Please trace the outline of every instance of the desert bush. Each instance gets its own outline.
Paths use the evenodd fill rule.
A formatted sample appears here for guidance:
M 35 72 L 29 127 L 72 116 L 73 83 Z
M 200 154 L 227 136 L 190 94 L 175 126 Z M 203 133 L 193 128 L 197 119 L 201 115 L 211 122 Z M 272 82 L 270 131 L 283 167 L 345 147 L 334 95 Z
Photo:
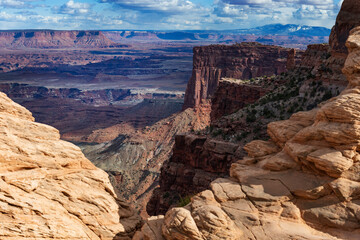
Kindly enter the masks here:
M 178 205 L 177 203 L 178 207 L 183 207 L 187 205 L 191 202 L 191 196 L 188 195 L 183 197 L 180 196 L 180 199 Z

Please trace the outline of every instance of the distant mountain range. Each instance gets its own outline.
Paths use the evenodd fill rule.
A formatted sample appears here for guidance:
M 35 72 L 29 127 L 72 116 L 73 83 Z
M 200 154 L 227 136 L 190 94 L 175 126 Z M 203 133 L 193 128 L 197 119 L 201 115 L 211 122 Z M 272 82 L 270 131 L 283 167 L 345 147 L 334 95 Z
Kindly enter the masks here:
M 288 24 L 284 25 L 280 24 L 269 24 L 271 25 L 267 25 L 259 27 L 248 29 L 231 30 L 228 32 L 231 32 L 240 34 L 244 34 L 267 35 L 274 35 L 295 36 L 302 36 L 306 37 L 315 36 L 329 36 L 331 31 L 330 29 L 322 27 L 317 27 L 302 25 Z
M 314 27 L 310 26 L 289 24 L 285 25 L 279 24 L 273 24 L 249 29 L 221 30 L 182 30 L 178 31 L 174 30 L 163 31 L 157 30 L 146 30 L 142 31 L 136 30 L 108 30 L 86 31 L 37 30 L 12 30 L 0 31 L 0 48 L 104 48 L 129 47 L 125 44 L 132 44 L 136 41 L 147 42 L 179 41 L 197 44 L 231 44 L 239 42 L 257 42 L 274 45 L 299 48 L 306 48 L 307 44 L 322 43 L 327 42 L 331 30 L 323 27 Z
M 168 30 L 164 31 L 158 30 L 145 30 L 141 31 L 135 30 L 120 30 L 115 32 L 124 32 L 123 37 L 130 38 L 138 37 L 143 36 L 150 34 L 154 35 L 161 39 L 168 40 L 191 40 L 208 39 L 212 35 L 254 35 L 265 36 L 269 35 L 286 36 L 311 37 L 317 36 L 318 37 L 327 37 L 330 35 L 331 29 L 323 27 L 289 24 L 284 25 L 282 24 L 271 24 L 254 28 L 246 29 L 222 30 L 178 30 L 180 31 Z M 114 32 L 114 30 L 109 31 Z

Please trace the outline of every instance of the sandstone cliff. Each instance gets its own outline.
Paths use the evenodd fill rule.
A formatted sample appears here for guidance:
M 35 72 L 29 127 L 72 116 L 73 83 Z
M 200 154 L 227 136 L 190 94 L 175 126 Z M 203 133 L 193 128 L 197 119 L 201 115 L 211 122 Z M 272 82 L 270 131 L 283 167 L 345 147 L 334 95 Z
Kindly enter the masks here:
M 81 152 L 79 148 L 67 142 L 60 140 L 59 132 L 52 127 L 34 122 L 34 118 L 28 110 L 13 102 L 4 94 L 0 92 L 0 203 L 0 239 L 12 239 L 129 239 L 141 222 L 139 218 L 127 204 L 117 198 L 106 173 L 93 165 Z
M 343 70 L 349 82 L 348 87 L 340 95 L 325 102 L 312 111 L 295 113 L 290 119 L 268 124 L 269 141 L 254 141 L 244 146 L 249 156 L 232 165 L 230 172 L 231 178 L 221 178 L 212 182 L 209 190 L 200 193 L 193 197 L 187 206 L 180 208 L 173 208 L 163 217 L 150 218 L 142 230 L 133 239 L 329 239 L 360 239 L 359 197 L 360 187 L 359 156 L 360 137 L 357 119 L 360 113 L 359 103 L 360 85 L 358 74 L 360 70 L 360 26 L 352 31 L 347 43 L 349 54 Z
M 332 51 L 334 55 L 342 56 L 345 60 L 348 50 L 345 45 L 345 43 L 349 35 L 350 30 L 359 25 L 360 19 L 360 3 L 357 1 L 344 1 L 342 5 L 341 9 L 337 17 L 336 22 L 331 32 L 329 40 Z
M 188 109 L 182 112 L 176 113 L 150 126 L 128 132 L 124 132 L 112 141 L 96 145 L 84 145 L 81 147 L 86 156 L 98 167 L 108 172 L 111 177 L 112 183 L 119 196 L 130 203 L 145 216 L 147 215 L 145 210 L 146 204 L 151 196 L 153 189 L 157 187 L 159 179 L 160 169 L 165 161 L 170 157 L 175 140 L 175 135 L 185 133 L 194 130 L 198 131 L 205 128 L 209 123 L 209 116 L 207 112 L 195 111 L 192 109 Z M 124 130 L 124 125 L 121 125 L 102 130 L 96 132 L 97 138 L 104 134 L 109 135 L 117 132 L 116 128 L 122 131 Z
M 233 79 L 224 78 L 219 81 L 219 85 L 215 92 L 211 102 L 211 121 L 213 122 L 223 116 L 231 114 L 248 105 L 254 103 L 267 93 L 276 87 L 282 84 L 285 81 L 276 81 L 276 79 L 271 77 L 266 77 L 261 79 L 261 81 L 245 81 Z
M 327 70 L 332 69 L 329 73 L 328 78 L 334 80 L 343 80 L 346 84 L 346 79 L 341 77 L 342 73 L 341 71 L 343 67 L 348 54 L 348 51 L 345 45 L 345 43 L 349 35 L 350 30 L 359 25 L 360 19 L 360 3 L 357 1 L 344 1 L 342 5 L 341 9 L 337 17 L 336 22 L 332 30 L 329 38 L 329 42 L 331 49 L 331 56 L 328 60 L 323 69 Z
M 184 109 L 198 107 L 204 102 L 208 101 L 213 95 L 218 85 L 220 79 L 225 77 L 232 78 L 243 79 L 243 80 L 266 75 L 270 76 L 279 74 L 286 71 L 286 66 L 290 64 L 287 60 L 289 49 L 275 46 L 269 46 L 256 43 L 242 43 L 230 46 L 220 45 L 213 45 L 202 47 L 195 47 L 193 59 L 193 71 L 186 90 L 185 96 Z M 297 57 L 294 61 L 299 60 Z
M 0 31 L 0 47 L 10 48 L 14 49 L 21 48 L 45 48 L 43 49 L 52 48 L 101 48 L 122 47 L 126 47 L 126 45 L 121 45 L 110 40 L 100 31 L 67 31 L 45 30 L 27 30 L 23 31 L 19 30 L 13 31 Z

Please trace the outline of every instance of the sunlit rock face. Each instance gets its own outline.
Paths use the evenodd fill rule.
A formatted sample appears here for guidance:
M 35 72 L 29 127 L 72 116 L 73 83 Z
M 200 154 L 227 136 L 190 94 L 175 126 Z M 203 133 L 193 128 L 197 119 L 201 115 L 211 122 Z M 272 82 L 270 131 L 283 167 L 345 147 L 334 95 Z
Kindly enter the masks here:
M 67 31 L 45 30 L 15 30 L 11 31 L 4 31 L 0 32 L 0 47 L 10 48 L 14 49 L 19 48 L 38 48 L 42 49 L 61 48 L 105 48 L 118 47 L 125 46 L 116 43 L 110 40 L 100 31 Z
M 70 143 L 61 140 L 58 130 L 46 125 L 34 122 L 32 115 L 28 110 L 13 102 L 4 94 L 0 92 L 0 239 L 98 239 L 129 238 L 140 223 L 139 217 L 124 203 L 117 198 L 105 172 L 95 167 L 82 153 L 79 148 Z
M 360 125 L 358 120 L 360 116 L 360 26 L 352 29 L 346 44 L 348 55 L 343 70 L 349 85 L 340 95 L 325 102 L 312 111 L 295 113 L 290 119 L 268 124 L 269 141 L 254 141 L 246 145 L 247 157 L 233 164 L 230 170 L 230 178 L 219 178 L 211 183 L 210 189 L 193 196 L 189 204 L 184 207 L 172 208 L 164 216 L 152 217 L 136 235 L 134 239 L 160 239 L 152 237 L 160 232 L 163 239 L 355 239 L 360 239 L 360 153 Z M 343 5 L 348 6 L 352 0 L 345 1 Z
M 213 45 L 202 47 L 195 47 L 193 61 L 193 73 L 188 83 L 185 95 L 184 108 L 197 108 L 211 99 L 221 79 L 225 77 L 241 79 L 250 79 L 255 77 L 276 75 L 285 71 L 288 64 L 288 53 L 289 49 L 283 47 L 263 45 L 259 43 L 242 43 L 230 46 L 222 45 Z M 294 63 L 297 62 L 302 51 L 298 51 L 298 54 L 294 53 L 292 57 Z

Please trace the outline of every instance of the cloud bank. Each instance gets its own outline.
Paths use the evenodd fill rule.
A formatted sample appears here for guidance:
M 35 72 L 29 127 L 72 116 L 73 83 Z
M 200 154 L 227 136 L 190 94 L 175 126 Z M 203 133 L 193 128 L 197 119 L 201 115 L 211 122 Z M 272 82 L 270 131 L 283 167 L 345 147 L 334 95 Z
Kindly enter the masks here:
M 307 25 L 331 27 L 341 6 L 342 0 L 60 0 L 56 1 L 46 0 L 0 0 L 0 29 L 19 28 L 41 28 L 64 29 L 141 29 L 145 30 L 178 29 L 234 29 L 255 27 L 267 24 L 280 23 L 284 24 L 291 23 Z

